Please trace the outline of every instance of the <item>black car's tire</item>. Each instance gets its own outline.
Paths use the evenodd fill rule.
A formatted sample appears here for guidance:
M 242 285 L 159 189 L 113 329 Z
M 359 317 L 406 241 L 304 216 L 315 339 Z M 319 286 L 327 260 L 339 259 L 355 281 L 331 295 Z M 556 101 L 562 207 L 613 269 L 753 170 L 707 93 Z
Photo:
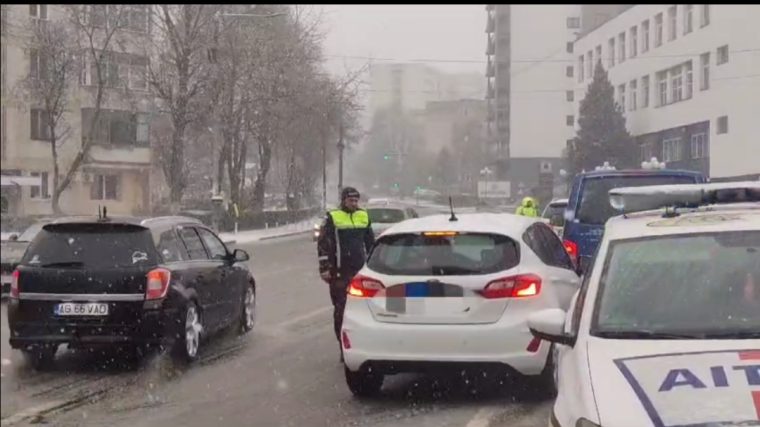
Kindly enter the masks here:
M 202 325 L 200 312 L 196 303 L 191 300 L 181 312 L 179 320 L 178 336 L 176 337 L 172 351 L 173 356 L 177 361 L 188 363 L 194 362 L 198 358 L 201 342 Z
M 254 328 L 256 315 L 256 292 L 253 283 L 248 283 L 243 297 L 239 325 L 241 334 L 245 334 L 249 332 Z
M 27 362 L 36 370 L 47 370 L 53 367 L 55 363 L 55 356 L 58 349 L 58 345 L 50 344 L 39 344 L 41 345 L 36 345 L 23 350 L 22 351 Z
M 361 369 L 355 373 L 346 367 L 344 369 L 346 382 L 351 392 L 358 397 L 372 397 L 378 395 L 382 387 L 385 375 L 371 372 Z

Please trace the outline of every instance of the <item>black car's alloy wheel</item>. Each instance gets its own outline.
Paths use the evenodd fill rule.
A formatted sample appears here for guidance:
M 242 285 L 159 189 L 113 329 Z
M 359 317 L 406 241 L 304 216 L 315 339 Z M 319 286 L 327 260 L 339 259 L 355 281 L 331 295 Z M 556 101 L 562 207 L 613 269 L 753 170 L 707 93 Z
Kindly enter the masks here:
M 194 302 L 189 302 L 183 313 L 178 338 L 175 343 L 174 350 L 175 356 L 186 362 L 191 362 L 197 360 L 200 347 L 202 329 L 201 316 L 197 306 Z
M 253 284 L 248 284 L 242 302 L 240 324 L 241 333 L 244 334 L 252 330 L 255 324 L 256 310 L 256 296 Z

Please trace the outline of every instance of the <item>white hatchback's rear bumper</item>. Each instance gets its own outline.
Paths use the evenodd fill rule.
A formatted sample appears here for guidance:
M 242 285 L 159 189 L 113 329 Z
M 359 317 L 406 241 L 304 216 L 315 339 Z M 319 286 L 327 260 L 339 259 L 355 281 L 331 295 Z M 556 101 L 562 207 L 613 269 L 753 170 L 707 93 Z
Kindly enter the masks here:
M 536 352 L 526 350 L 533 338 L 527 327 L 526 319 L 512 316 L 503 316 L 497 323 L 489 324 L 455 325 L 431 325 L 376 322 L 366 305 L 366 301 L 349 298 L 343 321 L 343 331 L 347 336 L 352 348 L 344 349 L 345 365 L 352 371 L 357 371 L 366 363 L 402 362 L 427 363 L 445 362 L 462 363 L 501 363 L 524 375 L 539 375 L 544 368 L 551 345 L 543 340 Z

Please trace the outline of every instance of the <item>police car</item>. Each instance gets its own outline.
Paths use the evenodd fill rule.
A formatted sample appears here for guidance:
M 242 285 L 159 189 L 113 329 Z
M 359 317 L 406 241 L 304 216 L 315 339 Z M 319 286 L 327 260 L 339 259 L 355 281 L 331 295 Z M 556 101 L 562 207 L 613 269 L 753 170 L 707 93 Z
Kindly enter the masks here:
M 609 192 L 611 205 L 624 212 L 648 208 L 658 208 L 609 219 L 600 247 L 568 312 L 554 308 L 532 314 L 527 323 L 535 337 L 555 343 L 557 361 L 555 371 L 558 393 L 549 425 L 556 427 L 734 426 L 759 425 L 760 417 L 760 202 L 760 182 L 674 185 L 616 189 Z

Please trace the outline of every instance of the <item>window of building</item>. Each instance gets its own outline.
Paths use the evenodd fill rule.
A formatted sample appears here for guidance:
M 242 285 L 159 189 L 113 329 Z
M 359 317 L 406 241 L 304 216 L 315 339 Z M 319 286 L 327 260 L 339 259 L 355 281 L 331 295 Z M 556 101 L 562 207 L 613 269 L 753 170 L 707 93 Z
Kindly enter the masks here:
M 661 71 L 657 73 L 657 89 L 658 91 L 657 106 L 664 106 L 668 104 L 668 75 L 667 71 Z
M 633 26 L 630 30 L 630 57 L 632 58 L 637 56 L 638 54 L 638 30 L 637 26 Z
M 30 78 L 35 79 L 41 79 L 43 80 L 47 78 L 49 70 L 48 67 L 48 57 L 37 49 L 29 49 L 29 74 Z
M 648 75 L 641 78 L 641 108 L 645 108 L 649 106 L 650 82 L 650 78 Z
M 637 80 L 631 80 L 629 83 L 630 103 L 629 110 L 634 111 L 638 108 L 637 101 Z
M 626 60 L 626 37 L 625 32 L 619 33 L 618 40 L 619 58 L 619 62 L 622 63 Z
M 641 39 L 641 52 L 644 53 L 649 50 L 649 39 L 650 21 L 646 20 L 641 23 L 642 30 Z
M 579 68 L 578 77 L 578 82 L 583 82 L 584 78 L 584 58 L 581 54 L 578 58 L 578 70 Z M 569 78 L 573 75 L 568 75 Z
M 716 60 L 716 64 L 719 65 L 726 63 L 729 61 L 729 54 L 728 45 L 720 46 L 717 50 Z
M 691 99 L 693 92 L 693 76 L 692 61 L 690 60 L 683 64 L 681 68 L 684 75 L 684 99 Z
M 566 49 L 567 53 L 573 53 L 574 42 L 567 42 L 566 45 Z
M 574 67 L 572 66 L 567 66 L 566 69 L 566 76 L 569 77 L 573 77 L 574 73 Z M 581 66 L 579 71 L 580 71 L 579 75 L 582 74 L 582 57 L 581 60 Z
M 95 128 L 95 132 L 93 136 L 93 143 L 103 145 L 148 146 L 149 124 L 148 115 L 143 113 L 135 114 L 129 111 L 119 110 L 102 110 L 100 114 L 99 121 Z M 90 108 L 83 108 L 81 111 L 81 117 L 83 129 L 88 129 L 94 117 L 95 110 Z M 88 135 L 84 131 L 82 135 L 83 143 Z
M 109 27 L 114 26 L 120 29 L 143 33 L 148 32 L 149 26 L 149 19 L 150 9 L 148 5 L 126 5 L 108 4 L 106 5 L 90 5 L 88 12 L 91 25 L 98 27 L 104 27 L 107 23 Z
M 119 200 L 121 179 L 120 175 L 95 174 L 92 181 L 91 188 L 91 200 Z
M 654 42 L 654 46 L 657 47 L 661 46 L 663 42 L 663 15 L 664 14 L 660 13 L 655 16 L 655 27 Z
M 45 199 L 50 198 L 49 189 L 49 177 L 48 172 L 32 172 L 30 175 L 33 177 L 40 177 L 40 186 L 30 186 L 30 198 L 35 199 Z
M 615 65 L 615 39 L 614 37 L 609 39 L 608 44 L 608 50 L 609 54 L 608 55 L 609 67 L 611 67 Z
M 593 58 L 593 52 L 594 51 L 590 50 L 587 52 L 586 61 L 587 75 L 589 78 L 593 78 L 593 65 L 594 67 Z
M 621 110 L 621 111 L 625 111 L 626 103 L 626 95 L 625 91 L 626 89 L 626 85 L 621 83 L 618 87 L 618 104 Z
M 710 85 L 710 51 L 700 55 L 700 90 L 705 90 L 709 89 Z
M 680 71 L 680 67 L 675 67 L 670 71 L 671 85 L 671 102 L 680 102 L 683 98 L 683 80 L 682 75 Z
M 566 125 L 569 126 L 574 126 L 574 116 L 572 115 L 567 115 L 566 118 Z
M 580 28 L 580 17 L 568 17 L 567 20 L 567 28 L 570 29 L 576 29 Z
M 48 12 L 46 4 L 29 4 L 29 13 L 30 17 L 37 19 L 44 20 L 48 19 Z
M 126 28 L 131 31 L 143 33 L 147 32 L 149 27 L 149 16 L 150 10 L 148 5 L 123 5 L 126 9 L 122 12 L 126 17 Z
M 684 13 L 683 18 L 683 35 L 687 34 L 693 31 L 693 5 L 688 4 L 683 6 Z
M 677 137 L 663 140 L 662 146 L 663 150 L 662 157 L 664 162 L 672 162 L 681 160 L 681 137 Z
M 717 134 L 724 134 L 728 133 L 728 117 L 726 116 L 722 116 L 717 119 Z
M 707 133 L 699 133 L 691 135 L 690 144 L 691 158 L 694 159 L 706 158 L 709 157 L 709 146 Z
M 574 91 L 570 90 L 566 91 L 566 100 L 569 102 L 573 102 L 574 100 Z
M 700 22 L 700 26 L 703 27 L 709 25 L 710 21 L 709 5 L 708 4 L 704 4 L 700 7 L 701 11 Z
M 109 52 L 103 56 L 103 62 L 101 68 L 104 86 L 114 88 L 128 88 L 136 90 L 147 90 L 148 86 L 148 80 L 147 76 L 148 68 L 148 61 L 147 57 L 113 52 Z M 97 79 L 98 73 L 97 66 L 87 54 L 83 59 L 84 62 L 80 79 L 80 83 L 86 86 L 99 84 Z
M 677 36 L 677 8 L 675 5 L 668 8 L 668 29 L 669 35 L 668 40 L 671 41 L 675 40 Z
M 34 108 L 30 110 L 30 137 L 32 140 L 45 141 L 50 141 L 51 139 L 49 122 L 46 110 Z
M 596 48 L 595 57 L 597 62 L 602 60 L 602 46 L 600 45 L 599 44 Z M 594 68 L 596 64 L 593 64 Z

